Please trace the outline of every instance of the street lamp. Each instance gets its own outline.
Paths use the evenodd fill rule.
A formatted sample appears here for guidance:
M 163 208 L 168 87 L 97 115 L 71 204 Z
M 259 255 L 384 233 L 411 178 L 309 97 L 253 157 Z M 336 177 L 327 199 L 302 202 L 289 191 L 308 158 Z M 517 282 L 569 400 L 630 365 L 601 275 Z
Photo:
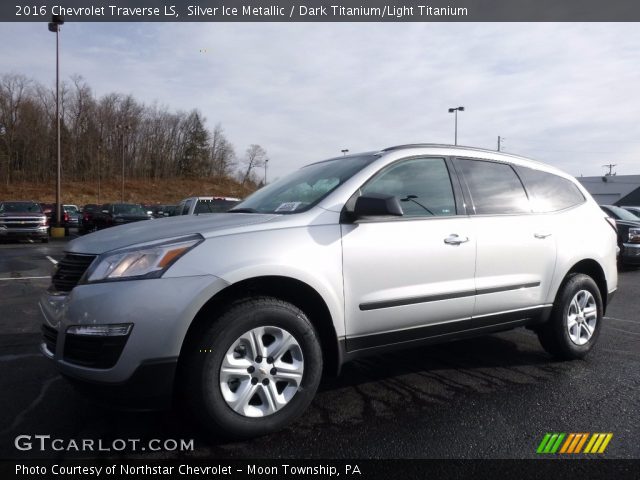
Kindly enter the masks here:
M 345 154 L 349 152 L 349 149 L 343 149 L 340 151 L 344 154 L 342 155 L 345 156 L 347 155 Z
M 59 35 L 60 27 L 64 22 L 63 17 L 58 15 L 52 15 L 52 21 L 48 25 L 48 30 L 56 34 L 56 112 L 57 148 L 57 166 L 56 189 L 56 227 L 60 227 L 61 223 L 62 212 L 61 201 L 61 122 L 59 112 Z
M 98 153 L 98 186 L 97 199 L 97 203 L 100 204 L 101 190 L 101 173 L 102 159 L 102 155 L 103 145 L 102 140 L 101 138 L 97 147 Z
M 121 193 L 121 203 L 124 203 L 124 195 L 125 173 L 125 146 L 126 148 L 125 139 L 125 132 L 131 130 L 131 126 L 127 124 L 119 124 L 115 127 L 121 131 L 122 149 L 122 170 Z
M 267 158 L 265 158 L 264 165 L 264 185 L 268 184 L 267 183 L 267 171 L 269 159 Z
M 448 110 L 449 113 L 455 113 L 455 125 L 454 144 L 457 145 L 457 117 L 458 111 L 463 111 L 466 109 L 462 106 L 458 106 L 460 107 L 450 108 Z

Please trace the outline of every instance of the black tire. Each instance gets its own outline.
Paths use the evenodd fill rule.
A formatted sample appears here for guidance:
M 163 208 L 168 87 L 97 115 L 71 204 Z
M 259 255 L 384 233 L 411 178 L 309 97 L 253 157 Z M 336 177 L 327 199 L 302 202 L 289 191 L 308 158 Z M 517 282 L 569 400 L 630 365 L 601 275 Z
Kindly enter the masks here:
M 235 302 L 218 318 L 211 323 L 188 347 L 185 372 L 186 388 L 185 395 L 192 412 L 205 428 L 215 435 L 238 439 L 260 436 L 282 429 L 302 415 L 313 399 L 321 378 L 322 370 L 322 353 L 317 333 L 305 314 L 292 304 L 272 297 L 255 297 Z M 220 382 L 222 365 L 227 353 L 243 335 L 259 327 L 276 327 L 292 335 L 302 352 L 304 367 L 298 389 L 281 409 L 262 417 L 251 417 L 234 411 L 224 398 Z M 271 368 L 265 363 L 265 368 Z
M 592 278 L 583 274 L 572 274 L 565 280 L 558 293 L 549 320 L 537 330 L 538 337 L 543 348 L 553 356 L 563 359 L 577 359 L 582 358 L 593 348 L 599 336 L 603 317 L 603 304 L 600 290 Z M 596 317 L 595 327 L 591 329 L 591 335 L 585 343 L 579 344 L 572 340 L 568 326 L 570 309 L 572 301 L 577 294 L 584 291 L 589 292 L 594 301 Z

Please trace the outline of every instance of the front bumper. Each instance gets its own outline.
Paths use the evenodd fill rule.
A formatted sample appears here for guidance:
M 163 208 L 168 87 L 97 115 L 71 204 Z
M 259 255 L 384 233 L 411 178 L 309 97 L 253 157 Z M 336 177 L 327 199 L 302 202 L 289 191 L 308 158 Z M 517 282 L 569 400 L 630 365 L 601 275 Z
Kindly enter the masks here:
M 198 312 L 211 297 L 229 284 L 215 276 L 194 276 L 110 282 L 76 286 L 69 294 L 54 294 L 47 292 L 40 298 L 40 307 L 44 317 L 42 353 L 53 361 L 60 372 L 86 391 L 97 391 L 104 399 L 131 396 L 160 401 L 171 397 L 175 369 L 188 328 Z M 77 325 L 86 326 L 117 325 L 131 324 L 132 328 L 126 336 L 93 337 L 67 333 L 69 327 Z
M 621 260 L 623 264 L 627 264 L 640 265 L 640 244 L 623 243 L 623 246 L 621 256 Z
M 23 238 L 48 238 L 48 228 L 46 225 L 40 227 L 32 228 L 34 227 L 24 228 L 6 228 L 0 227 L 0 237 Z

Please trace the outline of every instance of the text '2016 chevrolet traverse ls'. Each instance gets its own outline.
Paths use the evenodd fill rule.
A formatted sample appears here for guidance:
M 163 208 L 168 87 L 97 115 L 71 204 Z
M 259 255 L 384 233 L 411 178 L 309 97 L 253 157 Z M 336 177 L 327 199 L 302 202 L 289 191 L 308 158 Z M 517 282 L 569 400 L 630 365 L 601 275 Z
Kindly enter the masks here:
M 45 318 L 42 350 L 66 377 L 111 401 L 133 395 L 150 407 L 180 393 L 209 430 L 237 437 L 260 435 L 282 428 L 304 412 L 314 396 L 324 369 L 336 373 L 342 364 L 360 355 L 527 326 L 536 331 L 545 350 L 560 358 L 582 358 L 596 343 L 607 303 L 617 288 L 616 232 L 599 207 L 578 182 L 555 168 L 516 156 L 468 148 L 432 145 L 407 145 L 364 154 L 341 157 L 309 165 L 259 190 L 228 213 L 168 218 L 117 227 L 73 240 L 53 275 L 52 286 L 40 301 Z

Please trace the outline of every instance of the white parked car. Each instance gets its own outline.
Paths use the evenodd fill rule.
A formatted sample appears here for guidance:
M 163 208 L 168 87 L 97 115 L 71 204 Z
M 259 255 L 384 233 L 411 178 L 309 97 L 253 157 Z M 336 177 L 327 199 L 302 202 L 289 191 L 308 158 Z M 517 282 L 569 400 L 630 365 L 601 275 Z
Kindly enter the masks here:
M 383 351 L 458 339 L 525 326 L 536 331 L 544 348 L 557 358 L 583 358 L 596 343 L 607 305 L 617 288 L 615 227 L 576 179 L 548 165 L 504 153 L 440 145 L 408 145 L 311 164 L 263 188 L 225 214 L 172 217 L 110 229 L 71 241 L 40 304 L 45 317 L 42 350 L 66 377 L 111 401 L 138 395 L 147 407 L 180 392 L 207 429 L 238 437 L 260 435 L 280 429 L 302 414 L 313 398 L 323 372 L 338 372 L 342 364 L 361 356 Z
M 221 213 L 229 210 L 239 203 L 242 199 L 233 197 L 208 196 L 200 197 L 189 197 L 182 200 L 175 209 L 174 215 L 189 215 L 211 213 Z

